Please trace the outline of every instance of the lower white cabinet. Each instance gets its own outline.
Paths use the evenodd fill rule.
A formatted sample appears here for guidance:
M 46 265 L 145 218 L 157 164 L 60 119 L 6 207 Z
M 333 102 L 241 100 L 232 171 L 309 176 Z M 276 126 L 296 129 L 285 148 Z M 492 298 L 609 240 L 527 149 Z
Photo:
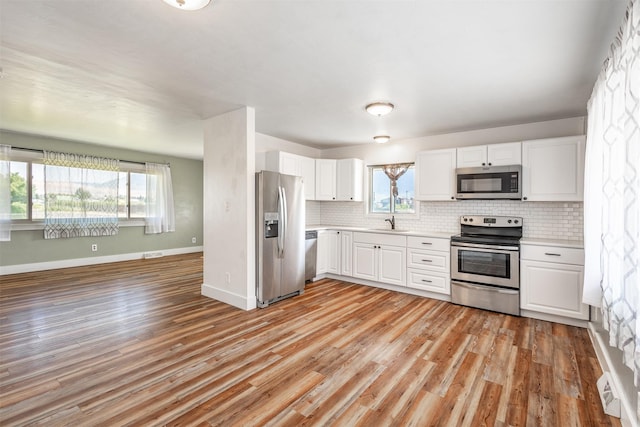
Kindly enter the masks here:
M 407 243 L 408 248 L 407 251 L 407 287 L 427 291 L 450 295 L 450 239 L 425 237 L 409 236 Z
M 355 232 L 353 236 L 353 277 L 382 282 L 389 284 L 402 286 L 406 285 L 406 237 L 393 235 L 370 233 L 365 233 Z
M 335 274 L 340 274 L 341 269 L 340 264 L 340 254 L 341 244 L 339 231 L 333 230 L 318 230 L 317 247 L 316 274 L 330 273 Z
M 521 249 L 521 309 L 583 320 L 589 320 L 589 306 L 582 303 L 582 292 L 584 272 L 583 262 L 584 254 L 582 249 L 548 246 L 530 245 L 522 244 Z
M 341 261 L 340 262 L 340 274 L 344 276 L 352 276 L 352 272 L 353 238 L 353 232 L 349 231 L 339 231 Z
M 318 230 L 317 248 L 316 273 L 321 274 L 328 273 L 345 276 L 352 276 L 352 251 L 353 233 L 350 231 L 334 230 Z

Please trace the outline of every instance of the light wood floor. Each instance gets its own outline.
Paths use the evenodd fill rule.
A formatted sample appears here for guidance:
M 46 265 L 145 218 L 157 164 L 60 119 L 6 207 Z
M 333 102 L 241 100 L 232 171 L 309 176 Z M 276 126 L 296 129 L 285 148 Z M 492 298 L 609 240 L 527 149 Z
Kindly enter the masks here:
M 595 385 L 600 372 L 587 332 L 583 329 L 456 306 L 452 304 L 333 280 L 323 280 L 308 286 L 305 294 L 249 313 L 201 296 L 202 254 L 188 255 L 1 277 L 0 354 L 0 426 L 38 425 L 107 426 L 132 425 L 234 425 L 439 426 L 576 426 L 619 425 L 618 421 L 603 415 Z

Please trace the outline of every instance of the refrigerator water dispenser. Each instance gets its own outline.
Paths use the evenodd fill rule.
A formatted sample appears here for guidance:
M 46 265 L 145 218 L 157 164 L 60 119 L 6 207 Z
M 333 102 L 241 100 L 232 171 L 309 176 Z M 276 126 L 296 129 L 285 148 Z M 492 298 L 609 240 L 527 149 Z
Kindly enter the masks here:
M 278 212 L 265 212 L 264 217 L 264 238 L 273 238 L 278 237 Z

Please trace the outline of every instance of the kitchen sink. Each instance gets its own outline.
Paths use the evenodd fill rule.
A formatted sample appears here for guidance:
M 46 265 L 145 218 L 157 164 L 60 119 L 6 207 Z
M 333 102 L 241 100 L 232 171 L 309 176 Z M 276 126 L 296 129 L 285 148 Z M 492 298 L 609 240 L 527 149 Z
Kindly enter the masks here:
M 381 229 L 370 229 L 370 231 L 388 232 L 399 233 L 407 233 L 411 232 L 411 230 L 397 229 L 393 230 L 389 228 L 383 228 Z

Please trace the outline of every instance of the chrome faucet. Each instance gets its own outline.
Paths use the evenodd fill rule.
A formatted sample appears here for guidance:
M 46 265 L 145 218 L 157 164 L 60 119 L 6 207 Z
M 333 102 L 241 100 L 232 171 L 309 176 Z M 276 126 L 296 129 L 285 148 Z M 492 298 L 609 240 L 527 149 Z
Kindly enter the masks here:
M 392 215 L 391 219 L 388 218 L 384 220 L 388 222 L 391 224 L 391 230 L 395 230 L 395 217 Z

